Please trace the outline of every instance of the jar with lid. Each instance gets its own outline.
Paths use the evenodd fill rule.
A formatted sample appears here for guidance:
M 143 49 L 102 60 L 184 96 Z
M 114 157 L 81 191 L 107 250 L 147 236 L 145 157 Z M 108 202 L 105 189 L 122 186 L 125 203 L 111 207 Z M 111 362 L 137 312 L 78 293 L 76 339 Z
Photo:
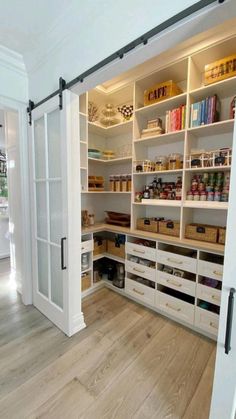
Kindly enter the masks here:
M 167 160 L 166 156 L 157 156 L 155 159 L 155 171 L 163 171 L 167 169 Z
M 143 193 L 143 198 L 146 199 L 150 199 L 150 193 L 148 185 L 147 187 L 146 185 Z
M 131 174 L 129 174 L 126 176 L 127 184 L 127 191 L 130 192 L 131 192 L 132 188 L 132 178 Z
M 120 177 L 119 175 L 115 175 L 114 177 L 115 183 L 115 192 L 120 192 L 121 190 L 121 184 Z
M 83 271 L 89 268 L 89 257 L 88 253 L 84 253 L 83 255 L 82 253 L 81 262 L 81 267 L 82 271 Z
M 200 200 L 200 196 L 198 191 L 194 191 L 193 193 L 193 197 L 194 201 L 199 201 Z
M 176 170 L 181 169 L 181 162 L 183 159 L 182 155 L 178 153 L 173 153 L 169 155 L 168 160 L 168 170 Z
M 123 175 L 121 175 L 121 191 L 123 192 L 127 192 L 127 191 L 128 187 L 127 189 L 128 184 L 127 175 L 125 174 Z
M 205 191 L 201 191 L 200 194 L 200 201 L 206 201 L 207 197 L 207 195 Z
M 114 175 L 110 175 L 109 178 L 109 190 L 113 192 L 115 191 L 115 179 Z
M 191 190 L 187 192 L 187 200 L 193 200 L 193 194 L 192 190 Z
M 208 192 L 207 197 L 207 201 L 214 201 L 214 192 Z
M 216 191 L 214 194 L 214 201 L 219 202 L 221 201 L 221 192 L 220 191 Z
M 89 225 L 92 226 L 93 226 L 95 222 L 94 215 L 95 214 L 89 214 Z

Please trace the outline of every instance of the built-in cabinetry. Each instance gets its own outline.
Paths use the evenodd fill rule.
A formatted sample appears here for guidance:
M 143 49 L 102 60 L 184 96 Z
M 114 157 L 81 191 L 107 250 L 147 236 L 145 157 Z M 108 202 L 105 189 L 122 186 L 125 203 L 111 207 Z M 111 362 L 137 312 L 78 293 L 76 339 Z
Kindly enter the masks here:
M 204 150 L 206 154 L 222 148 L 228 149 L 232 148 L 234 119 L 230 119 L 230 104 L 236 93 L 236 76 L 207 86 L 203 84 L 204 65 L 228 55 L 235 53 L 235 37 L 199 51 L 176 57 L 173 62 L 168 61 L 149 75 L 146 67 L 145 73 L 126 83 L 105 90 L 101 86 L 81 96 L 79 113 L 80 129 L 81 208 L 94 215 L 95 224 L 84 231 L 82 238 L 82 252 L 88 253 L 88 266 L 82 274 L 90 273 L 90 285 L 83 294 L 84 295 L 105 284 L 113 286 L 105 281 L 93 284 L 93 264 L 96 259 L 113 257 L 106 252 L 98 256 L 93 256 L 93 239 L 96 232 L 111 232 L 124 234 L 126 238 L 125 259 L 116 259 L 125 265 L 125 287 L 122 293 L 150 307 L 212 336 L 217 334 L 220 305 L 223 264 L 224 245 L 191 240 L 185 237 L 186 225 L 192 223 L 226 226 L 228 204 L 227 200 L 192 200 L 187 197 L 194 175 L 206 172 L 221 172 L 230 173 L 230 159 L 227 165 L 218 167 L 215 161 L 207 167 L 192 167 L 189 163 L 191 154 Z M 133 116 L 128 122 L 121 119 L 113 126 L 104 127 L 99 121 L 92 122 L 88 120 L 88 101 L 93 101 L 101 110 L 108 102 L 118 106 L 124 104 L 132 104 L 134 108 Z M 155 175 L 165 182 L 176 182 L 178 177 L 183 185 L 180 199 L 148 199 L 138 202 L 135 195 L 152 182 Z M 191 105 L 213 95 L 217 95 L 221 105 L 219 121 L 194 127 L 190 124 Z M 137 219 L 161 217 L 179 222 L 179 234 L 175 237 L 155 233 L 139 231 L 137 227 Z M 144 107 L 144 92 L 153 85 L 167 80 L 173 80 L 182 90 L 181 94 Z M 182 155 L 182 166 L 170 169 L 137 171 L 137 161 L 154 160 L 160 156 L 168 156 L 172 153 Z M 107 226 L 104 222 L 106 211 L 117 211 L 131 214 L 131 224 L 130 229 Z M 186 106 L 184 123 L 175 131 L 167 132 L 166 121 L 166 111 L 170 111 L 182 105 Z M 110 189 L 109 178 L 119 174 L 132 174 L 132 191 L 114 191 Z M 165 133 L 154 136 L 142 136 L 142 130 L 147 127 L 147 121 L 160 117 Z M 114 159 L 109 160 L 88 156 L 88 149 L 111 150 L 115 153 Z M 87 176 L 101 176 L 104 180 L 104 190 L 90 190 Z M 137 238 L 150 241 L 150 246 L 137 245 Z

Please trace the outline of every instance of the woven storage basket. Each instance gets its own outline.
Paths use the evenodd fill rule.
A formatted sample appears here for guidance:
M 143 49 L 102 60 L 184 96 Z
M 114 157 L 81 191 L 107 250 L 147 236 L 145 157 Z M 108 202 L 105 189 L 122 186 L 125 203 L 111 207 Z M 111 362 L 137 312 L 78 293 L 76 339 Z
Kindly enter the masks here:
M 110 240 L 107 240 L 107 253 L 112 255 L 117 256 L 123 259 L 125 258 L 125 245 L 123 244 L 118 244 L 114 241 Z
M 180 233 L 180 224 L 178 221 L 164 220 L 165 221 L 160 221 L 159 226 L 159 233 L 162 234 L 178 237 L 179 237 Z
M 153 218 L 139 218 L 141 219 L 137 219 L 137 229 L 140 230 L 151 232 L 158 233 L 159 229 L 159 221 Z
M 83 275 L 82 273 L 81 282 L 81 287 L 82 291 L 84 291 L 91 287 L 91 278 L 90 273 L 84 273 Z
M 216 243 L 218 238 L 218 228 L 219 227 L 215 226 L 200 224 L 188 224 L 190 225 L 186 225 L 185 233 L 185 237 L 189 239 L 204 241 L 214 243 Z
M 94 240 L 94 246 L 93 255 L 95 256 L 106 252 L 107 248 L 107 243 L 106 239 L 97 239 L 99 240 Z
M 218 243 L 223 244 L 225 244 L 226 230 L 226 228 L 224 227 L 220 227 L 219 230 L 219 234 Z
M 176 84 L 171 80 L 160 83 L 159 83 L 144 91 L 144 106 L 145 106 L 164 100 L 182 93 L 182 91 L 177 84 Z

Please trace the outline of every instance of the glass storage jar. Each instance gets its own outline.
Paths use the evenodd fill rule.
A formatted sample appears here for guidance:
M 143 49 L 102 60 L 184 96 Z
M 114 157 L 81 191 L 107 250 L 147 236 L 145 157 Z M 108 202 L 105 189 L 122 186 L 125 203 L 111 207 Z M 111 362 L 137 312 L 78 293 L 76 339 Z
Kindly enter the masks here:
M 167 157 L 165 156 L 156 156 L 155 161 L 155 171 L 163 171 L 167 169 Z
M 169 155 L 168 160 L 168 170 L 177 170 L 182 168 L 182 164 L 183 158 L 181 154 L 177 153 L 173 153 Z

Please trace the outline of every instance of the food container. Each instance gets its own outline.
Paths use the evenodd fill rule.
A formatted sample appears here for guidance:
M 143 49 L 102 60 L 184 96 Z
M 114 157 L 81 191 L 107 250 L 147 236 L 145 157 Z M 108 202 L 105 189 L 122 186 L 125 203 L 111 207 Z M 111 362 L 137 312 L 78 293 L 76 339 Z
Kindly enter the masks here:
M 186 225 L 185 234 L 185 238 L 196 240 L 204 241 L 214 243 L 216 243 L 218 238 L 218 227 L 209 225 L 200 224 L 196 224 L 192 224 Z
M 128 174 L 126 178 L 127 180 L 127 191 L 130 192 L 131 192 L 132 188 L 132 177 L 129 173 L 129 176 Z
M 81 288 L 82 292 L 90 288 L 91 286 L 91 278 L 90 273 L 83 273 L 81 276 Z
M 205 191 L 201 191 L 203 192 L 200 192 L 200 201 L 206 201 L 207 199 L 207 195 Z
M 144 160 L 143 163 L 143 172 L 149 172 L 151 171 L 152 163 L 150 160 Z
M 106 253 L 107 245 L 107 240 L 100 237 L 95 237 L 94 240 L 94 245 L 93 256 L 95 256 L 101 254 Z
M 115 179 L 114 175 L 110 175 L 109 178 L 109 190 L 113 192 L 115 191 Z
M 117 256 L 123 259 L 125 258 L 125 244 L 120 243 L 116 240 L 109 240 L 111 239 L 107 240 L 107 253 L 112 255 Z
M 115 175 L 114 177 L 115 187 L 115 192 L 120 192 L 121 190 L 121 180 L 119 175 Z
M 193 192 L 192 191 L 188 191 L 187 194 L 187 200 L 193 200 Z
M 207 201 L 214 201 L 214 192 L 208 192 L 207 197 Z
M 151 87 L 144 92 L 144 106 L 146 106 L 177 95 L 182 93 L 182 91 L 177 84 L 176 84 L 171 80 L 168 81 L 156 84 Z
M 155 171 L 162 171 L 167 170 L 167 157 L 165 156 L 157 156 L 155 159 Z
M 155 218 L 139 218 L 141 219 L 137 219 L 137 228 L 138 230 L 147 231 L 151 232 L 158 233 L 159 229 L 159 220 Z
M 123 192 L 127 192 L 128 188 L 126 187 L 128 186 L 127 175 L 121 175 L 121 191 Z
M 173 153 L 169 155 L 168 160 L 168 170 L 177 170 L 182 168 L 182 155 L 178 153 Z
M 214 193 L 214 201 L 219 202 L 221 201 L 221 192 L 218 191 Z
M 179 237 L 180 233 L 180 223 L 177 221 L 168 220 L 164 220 L 159 222 L 159 233 L 162 234 L 178 237 Z
M 194 191 L 193 194 L 193 200 L 195 201 L 199 201 L 200 200 L 200 196 L 198 191 Z

